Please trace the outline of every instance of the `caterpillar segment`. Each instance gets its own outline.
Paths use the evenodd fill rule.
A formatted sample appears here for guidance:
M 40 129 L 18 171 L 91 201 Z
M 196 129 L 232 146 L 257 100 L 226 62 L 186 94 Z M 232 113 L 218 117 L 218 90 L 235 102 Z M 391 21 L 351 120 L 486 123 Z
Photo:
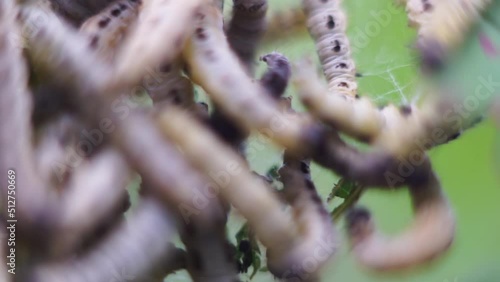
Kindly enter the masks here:
M 415 212 L 415 217 L 412 224 L 401 233 L 391 237 L 385 235 L 378 231 L 369 210 L 357 207 L 347 213 L 347 228 L 352 250 L 358 262 L 367 269 L 375 271 L 398 271 L 418 266 L 428 262 L 442 255 L 453 242 L 455 231 L 455 216 L 443 191 L 437 177 L 434 172 L 428 170 L 429 176 L 426 182 L 409 188 Z
M 119 0 L 112 3 L 101 12 L 85 21 L 80 28 L 80 33 L 86 35 L 88 39 L 88 46 L 99 54 L 107 61 L 112 62 L 117 51 L 123 42 L 129 31 L 137 19 L 142 2 L 135 0 Z
M 329 1 L 303 0 L 302 5 L 307 18 L 307 27 L 311 36 L 315 42 L 316 48 L 328 85 L 329 92 L 335 94 L 340 94 L 352 97 L 356 96 L 357 90 L 355 63 L 351 57 L 350 43 L 346 35 L 347 18 L 338 1 Z

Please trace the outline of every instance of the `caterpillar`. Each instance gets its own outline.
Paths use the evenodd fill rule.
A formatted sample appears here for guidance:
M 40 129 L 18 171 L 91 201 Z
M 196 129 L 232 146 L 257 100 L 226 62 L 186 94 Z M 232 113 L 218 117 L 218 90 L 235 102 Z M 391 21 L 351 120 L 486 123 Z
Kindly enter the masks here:
M 197 22 L 195 34 L 190 40 L 183 54 L 188 66 L 190 76 L 193 81 L 203 87 L 213 100 L 227 116 L 233 118 L 236 123 L 245 130 L 257 129 L 266 134 L 277 143 L 298 152 L 308 148 L 307 144 L 317 142 L 316 130 L 310 126 L 310 123 L 281 113 L 277 110 L 277 105 L 270 97 L 263 95 L 264 90 L 256 84 L 252 82 L 229 47 L 221 30 L 217 26 L 220 16 L 217 11 L 207 9 L 204 13 L 205 17 Z
M 253 75 L 255 64 L 255 54 L 266 28 L 266 15 L 268 7 L 267 0 L 233 0 L 233 12 L 231 20 L 226 28 L 227 39 L 233 51 L 234 51 L 245 67 L 250 75 Z
M 434 172 L 429 171 L 430 176 L 426 182 L 420 185 L 409 187 L 415 211 L 415 218 L 412 225 L 402 233 L 393 237 L 386 237 L 378 232 L 368 210 L 359 207 L 349 211 L 346 217 L 350 243 L 357 260 L 361 265 L 369 269 L 380 271 L 400 270 L 420 265 L 435 258 L 447 250 L 453 241 L 455 232 L 455 217 L 446 197 Z
M 16 217 L 19 221 L 18 228 L 29 231 L 31 227 L 35 230 L 45 202 L 50 193 L 41 180 L 36 170 L 36 163 L 32 143 L 32 131 L 30 115 L 32 104 L 32 96 L 27 89 L 28 73 L 22 50 L 13 44 L 10 40 L 12 35 L 20 35 L 20 29 L 15 20 L 18 10 L 13 0 L 0 1 L 0 72 L 3 78 L 0 89 L 0 156 L 0 168 L 5 172 L 0 178 L 3 183 L 8 183 L 8 172 L 15 168 L 15 173 L 23 176 L 18 178 L 16 194 L 17 200 L 24 202 L 16 208 Z M 8 192 L 7 185 L 1 185 L 0 194 L 2 199 L 8 199 Z
M 447 102 L 444 98 L 434 99 L 431 94 L 424 102 L 423 110 L 413 104 L 397 107 L 391 104 L 381 109 L 375 106 L 369 98 L 359 96 L 347 99 L 337 95 L 328 95 L 329 91 L 319 80 L 310 62 L 302 61 L 295 69 L 294 83 L 302 101 L 311 112 L 321 120 L 361 141 L 366 142 L 395 156 L 407 156 L 409 152 L 428 149 L 433 146 L 443 143 L 454 138 L 461 129 L 446 125 L 442 135 L 438 139 L 429 135 L 437 128 L 441 128 L 446 122 L 442 112 L 453 107 L 452 103 Z
M 130 174 L 128 166 L 123 157 L 114 149 L 107 148 L 78 167 L 71 176 L 64 191 L 61 196 L 59 207 L 61 216 L 54 230 L 54 234 L 59 234 L 53 238 L 51 253 L 56 256 L 71 254 L 81 246 L 85 239 L 89 237 L 102 223 L 109 225 L 109 216 L 113 219 L 122 215 L 124 211 L 121 208 L 124 198 L 129 198 L 125 187 L 129 184 Z M 105 196 L 101 191 L 106 191 Z M 91 211 L 92 216 L 89 216 L 89 211 Z
M 151 0 L 145 3 L 141 11 L 140 20 L 135 28 L 130 33 L 116 57 L 117 64 L 115 69 L 116 77 L 130 85 L 135 85 L 144 75 L 148 71 L 155 68 L 159 62 L 167 63 L 173 61 L 180 53 L 189 35 L 194 30 L 193 23 L 199 15 L 197 12 L 205 1 L 203 0 L 188 0 L 180 2 L 176 1 Z
M 82 282 L 87 281 L 104 282 L 116 280 L 147 281 L 153 277 L 147 277 L 151 270 L 160 262 L 164 263 L 163 267 L 164 271 L 171 270 L 171 267 L 176 265 L 177 257 L 171 257 L 179 254 L 169 243 L 173 236 L 173 218 L 157 200 L 150 197 L 141 200 L 138 207 L 126 221 L 122 221 L 116 230 L 102 241 L 97 248 L 86 254 L 73 260 L 60 262 L 47 262 L 35 268 L 29 275 L 29 281 L 52 282 L 64 282 L 69 281 Z M 138 261 L 130 260 L 130 256 L 124 256 L 123 253 L 132 254 Z
M 421 54 L 423 67 L 429 70 L 434 70 L 439 68 L 443 65 L 446 58 L 458 45 L 462 43 L 467 33 L 471 27 L 477 20 L 481 14 L 492 2 L 491 0 L 452 0 L 450 1 L 439 1 L 435 3 L 433 13 L 427 23 L 422 26 L 419 31 L 419 37 L 417 43 L 418 48 Z
M 307 27 L 310 34 L 315 42 L 317 52 L 326 78 L 328 83 L 328 89 L 333 93 L 340 93 L 354 97 L 357 93 L 357 89 L 355 64 L 351 57 L 350 43 L 346 35 L 346 28 L 347 22 L 346 17 L 340 6 L 339 1 L 329 1 L 303 0 L 302 4 L 307 20 Z
M 131 26 L 138 17 L 141 2 L 136 0 L 119 0 L 112 3 L 98 14 L 86 20 L 80 27 L 80 33 L 86 35 L 89 41 L 88 46 L 93 49 L 102 56 L 105 60 L 112 61 L 117 48 L 120 46 Z
M 48 11 L 42 11 L 30 5 L 26 5 L 20 10 L 19 19 L 23 27 L 29 29 L 32 24 L 41 16 L 45 20 L 37 22 L 37 28 L 36 32 L 30 34 L 27 38 L 27 42 L 30 47 L 28 54 L 33 63 L 37 66 L 36 73 L 42 75 L 41 77 L 49 81 L 56 79 L 47 75 L 48 74 L 54 73 L 54 66 L 58 66 L 66 71 L 58 73 L 57 80 L 78 89 L 85 89 L 89 91 L 91 86 L 95 89 L 106 89 L 112 80 L 112 74 L 111 67 L 100 59 L 99 56 L 89 49 L 84 36 L 78 34 L 76 30 L 58 19 L 56 15 L 52 14 Z M 80 58 L 85 58 L 85 60 L 80 60 Z
M 316 190 L 310 174 L 309 160 L 299 160 L 285 152 L 283 165 L 278 171 L 279 179 L 283 184 L 283 194 L 287 202 L 292 206 L 295 219 L 300 228 L 301 244 L 302 252 L 306 253 L 306 250 L 311 250 L 318 247 L 318 242 L 323 242 L 329 247 L 323 248 L 324 253 L 318 260 L 317 266 L 313 269 L 309 268 L 305 270 L 304 262 L 296 269 L 287 273 L 278 267 L 278 270 L 270 268 L 272 273 L 286 279 L 293 280 L 293 278 L 303 281 L 316 281 L 319 269 L 326 264 L 337 249 L 339 244 L 336 232 L 334 228 L 328 212 Z

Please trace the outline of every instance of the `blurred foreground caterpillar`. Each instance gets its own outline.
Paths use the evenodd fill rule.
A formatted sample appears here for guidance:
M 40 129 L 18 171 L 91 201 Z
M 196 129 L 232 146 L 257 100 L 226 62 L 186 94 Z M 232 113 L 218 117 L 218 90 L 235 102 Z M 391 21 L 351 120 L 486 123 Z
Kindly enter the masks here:
M 98 14 L 86 20 L 80 28 L 80 33 L 86 34 L 89 39 L 89 47 L 95 50 L 107 60 L 111 61 L 114 57 L 116 50 L 121 43 L 128 32 L 133 22 L 137 19 L 141 2 L 136 0 L 119 0 L 114 2 Z
M 355 75 L 355 64 L 351 57 L 350 43 L 346 35 L 346 30 L 347 20 L 345 14 L 341 8 L 339 1 L 302 0 L 302 4 L 307 18 L 307 26 L 310 34 L 313 38 L 315 42 L 317 51 L 328 85 L 329 90 L 333 93 L 342 93 L 354 97 L 357 93 L 357 85 Z
M 354 254 L 361 265 L 372 270 L 382 271 L 399 270 L 417 266 L 434 259 L 447 250 L 453 241 L 455 232 L 455 217 L 437 177 L 433 171 L 429 171 L 428 180 L 420 185 L 409 187 L 415 213 L 414 223 L 402 233 L 393 237 L 386 237 L 378 232 L 369 212 L 362 208 L 355 208 L 347 213 L 347 227 Z
M 482 12 L 491 4 L 492 0 L 449 0 L 447 1 L 437 1 L 434 5 L 434 9 L 428 21 L 422 25 L 419 31 L 419 36 L 417 44 L 422 56 L 422 62 L 425 67 L 430 70 L 441 67 L 449 54 L 453 52 L 456 47 L 462 43 L 471 27 L 479 18 Z

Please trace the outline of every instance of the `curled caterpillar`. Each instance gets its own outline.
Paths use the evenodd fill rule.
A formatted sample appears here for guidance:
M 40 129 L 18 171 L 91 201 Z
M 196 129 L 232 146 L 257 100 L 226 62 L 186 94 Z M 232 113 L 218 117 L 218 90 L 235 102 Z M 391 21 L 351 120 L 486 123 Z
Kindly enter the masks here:
M 226 34 L 229 44 L 238 57 L 246 68 L 249 73 L 253 75 L 255 63 L 255 56 L 258 46 L 266 28 L 266 24 L 267 0 L 233 0 L 233 11 L 232 18 L 227 28 Z
M 279 113 L 277 104 L 271 98 L 263 94 L 264 90 L 250 79 L 230 49 L 221 30 L 217 25 L 220 14 L 215 10 L 204 10 L 205 17 L 197 22 L 195 34 L 191 39 L 183 54 L 188 66 L 191 79 L 196 83 L 202 86 L 214 101 L 227 116 L 232 118 L 242 129 L 249 131 L 256 128 L 276 142 L 299 153 L 308 148 L 307 144 L 317 142 L 317 134 L 316 129 L 311 127 L 309 122 Z
M 483 11 L 493 2 L 490 0 L 451 0 L 449 1 L 437 1 L 434 6 L 434 10 L 429 20 L 420 28 L 417 45 L 421 53 L 423 66 L 430 70 L 438 69 L 442 66 L 447 57 L 458 45 L 462 43 L 467 33 L 480 16 Z
M 350 43 L 346 35 L 346 31 L 347 19 L 340 5 L 339 1 L 329 1 L 303 0 L 302 3 L 307 19 L 307 27 L 316 44 L 316 49 L 326 78 L 328 83 L 328 89 L 333 93 L 342 93 L 354 97 L 357 93 L 357 85 L 355 75 L 355 64 L 351 57 Z
M 90 48 L 96 50 L 101 56 L 107 60 L 112 61 L 117 48 L 122 42 L 133 22 L 137 19 L 141 2 L 134 0 L 119 0 L 114 2 L 98 14 L 86 20 L 80 28 L 80 33 L 85 34 L 88 38 Z
M 363 266 L 370 269 L 380 271 L 400 270 L 422 264 L 435 258 L 447 250 L 453 241 L 455 230 L 455 217 L 446 197 L 434 172 L 429 171 L 430 175 L 427 181 L 418 186 L 409 187 L 415 211 L 415 218 L 413 224 L 402 233 L 393 237 L 386 237 L 377 231 L 370 214 L 366 209 L 356 208 L 350 211 L 347 216 L 347 227 L 354 253 L 358 262 Z
M 300 246 L 298 252 L 306 253 L 319 247 L 319 242 L 326 243 L 321 247 L 323 254 L 318 259 L 318 263 L 314 269 L 309 268 L 305 269 L 305 261 L 299 264 L 298 268 L 291 271 L 276 265 L 269 265 L 270 271 L 277 276 L 289 280 L 297 279 L 301 281 L 316 281 L 319 269 L 327 263 L 338 247 L 336 232 L 331 221 L 330 216 L 312 182 L 308 160 L 298 160 L 285 152 L 283 165 L 279 170 L 280 181 L 283 183 L 283 194 L 287 202 L 292 206 L 295 219 L 300 228 Z

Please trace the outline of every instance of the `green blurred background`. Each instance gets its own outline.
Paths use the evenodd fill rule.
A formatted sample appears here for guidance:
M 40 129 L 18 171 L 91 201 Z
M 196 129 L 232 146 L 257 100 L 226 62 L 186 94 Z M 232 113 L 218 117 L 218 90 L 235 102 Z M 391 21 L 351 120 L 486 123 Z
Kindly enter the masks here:
M 323 281 L 389 282 L 394 281 L 435 282 L 487 282 L 500 281 L 500 162 L 500 136 L 492 121 L 488 120 L 467 131 L 457 140 L 434 149 L 430 153 L 435 169 L 439 175 L 456 213 L 458 223 L 455 243 L 447 254 L 433 263 L 408 272 L 381 275 L 368 272 L 357 265 L 349 251 L 345 239 L 342 249 L 324 270 Z M 358 47 L 354 53 L 357 69 L 363 76 L 358 80 L 361 94 L 371 96 L 378 104 L 395 103 L 409 103 L 419 96 L 417 63 L 417 56 L 413 48 L 416 32 L 408 27 L 403 7 L 399 7 L 391 0 L 351 0 L 342 2 L 348 16 L 348 34 L 352 43 Z M 365 193 L 360 202 L 372 211 L 379 227 L 389 234 L 395 234 L 411 223 L 412 213 L 408 193 L 403 189 L 394 192 L 371 190 Z M 293 61 L 308 55 L 312 57 L 316 56 L 313 43 L 306 31 L 301 31 L 265 42 L 259 55 L 274 51 L 284 53 Z M 280 153 L 271 146 L 254 140 L 249 146 L 250 150 L 249 158 L 253 169 L 264 174 L 272 166 L 281 163 Z M 315 166 L 313 170 L 313 179 L 322 196 L 326 198 L 338 177 L 331 172 Z M 271 11 L 300 6 L 300 0 L 270 0 Z M 232 214 L 229 229 L 231 239 L 242 224 L 241 218 Z M 190 281 L 189 276 L 183 271 L 168 277 L 166 281 Z M 272 277 L 266 273 L 259 273 L 252 281 L 272 281 Z M 225 11 L 230 13 L 232 1 L 226 1 Z M 337 226 L 343 235 L 344 227 L 342 221 Z M 295 98 L 294 107 L 301 107 Z M 243 281 L 249 281 L 248 276 L 242 276 Z M 295 95 L 290 87 L 287 94 Z M 329 206 L 332 210 L 338 202 Z

